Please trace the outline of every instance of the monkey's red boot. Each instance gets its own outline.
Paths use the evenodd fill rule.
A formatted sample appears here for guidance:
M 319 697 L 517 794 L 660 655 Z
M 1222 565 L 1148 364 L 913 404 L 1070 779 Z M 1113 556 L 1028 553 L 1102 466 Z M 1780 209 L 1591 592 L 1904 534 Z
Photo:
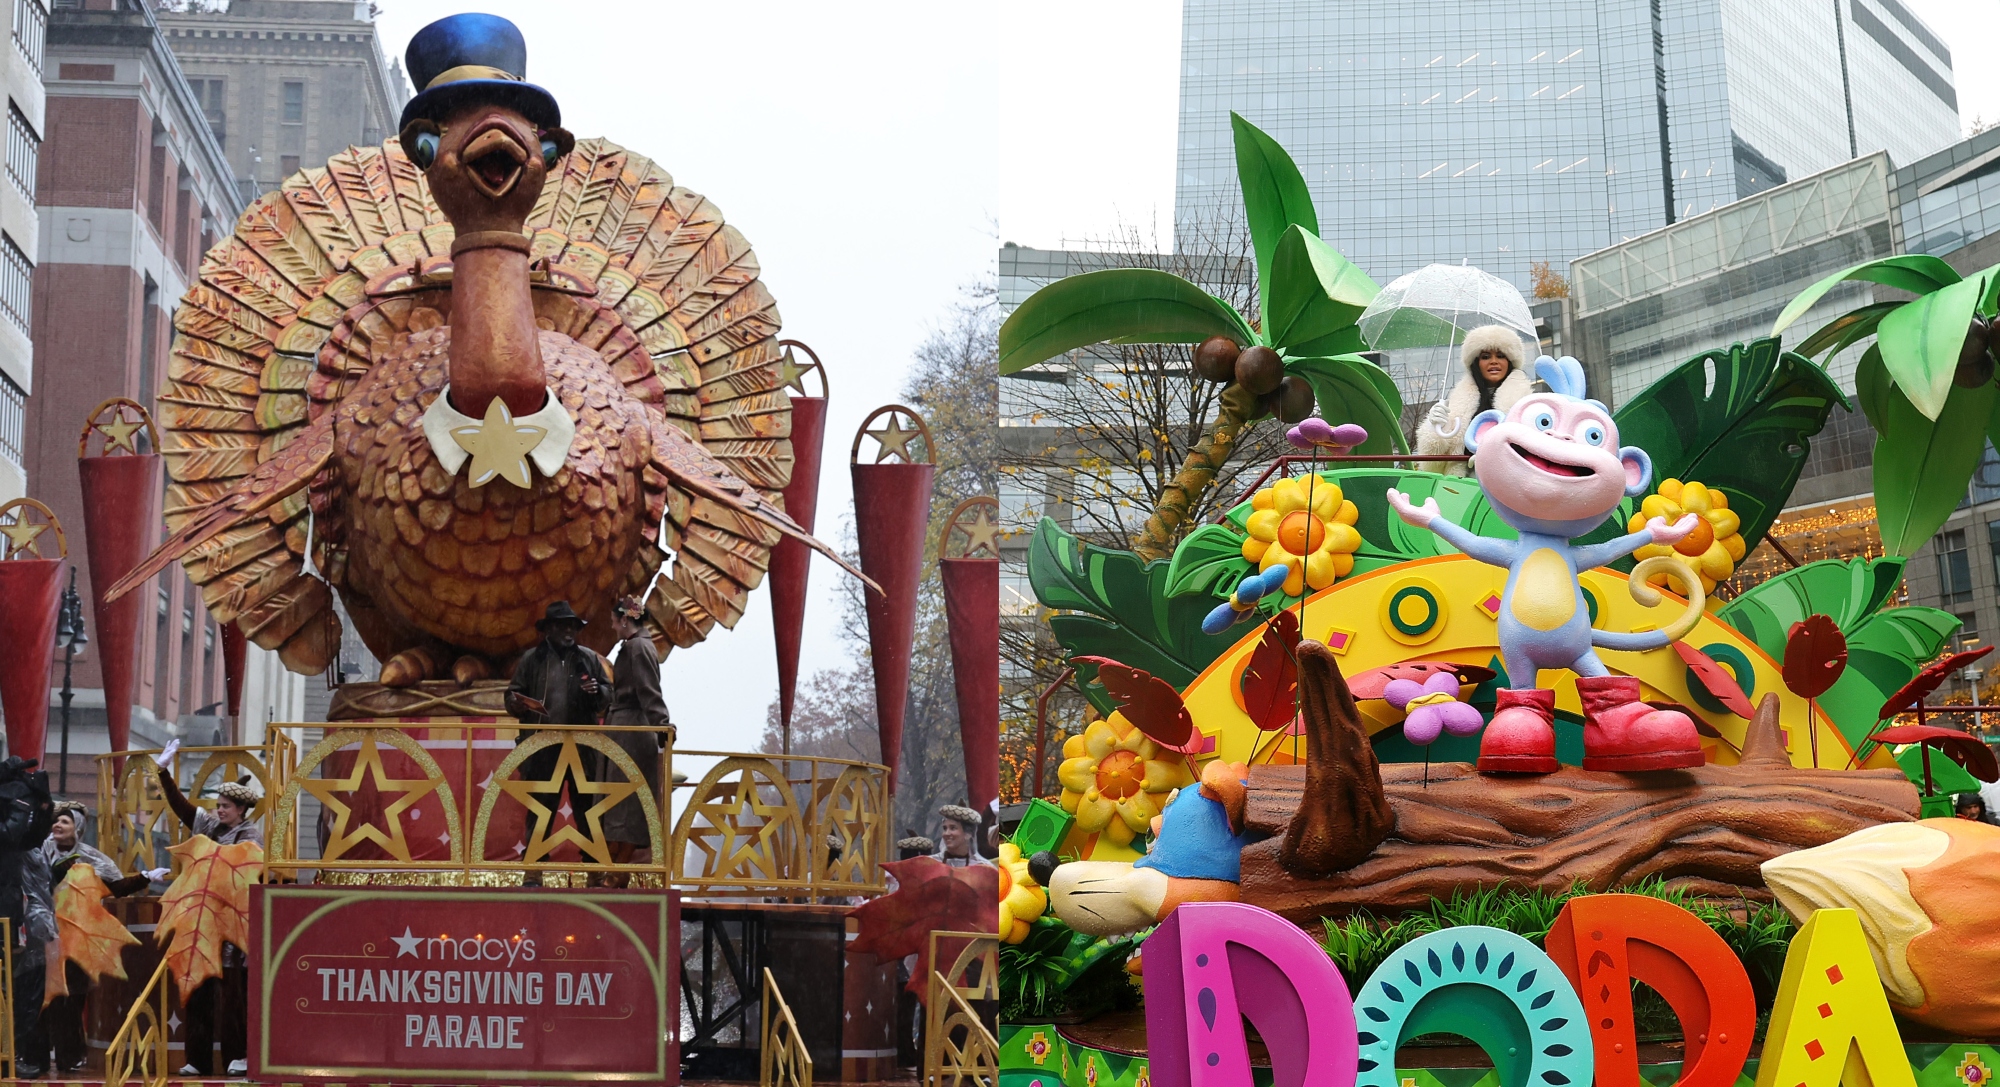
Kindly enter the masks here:
M 1480 772 L 1529 773 L 1554 773 L 1560 766 L 1555 754 L 1555 736 L 1553 728 L 1554 691 L 1544 689 L 1502 689 L 1497 692 L 1496 713 L 1483 733 L 1477 767 Z
M 1583 769 L 1595 771 L 1637 771 L 1697 767 L 1704 763 L 1696 727 L 1688 716 L 1678 711 L 1657 709 L 1640 701 L 1640 681 L 1633 677 L 1608 676 L 1592 678 L 1578 677 L 1577 686 L 1585 717 Z

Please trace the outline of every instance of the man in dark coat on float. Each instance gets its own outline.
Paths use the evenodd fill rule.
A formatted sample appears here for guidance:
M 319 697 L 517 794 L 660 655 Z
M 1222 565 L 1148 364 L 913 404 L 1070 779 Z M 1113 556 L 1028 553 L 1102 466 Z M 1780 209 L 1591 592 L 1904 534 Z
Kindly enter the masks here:
M 612 683 L 598 655 L 575 640 L 587 621 L 575 613 L 567 600 L 551 604 L 536 625 L 545 639 L 525 652 L 517 665 L 505 699 L 507 711 L 526 725 L 546 724 L 597 725 L 607 703 Z M 550 781 L 554 776 L 562 750 L 558 743 L 531 754 L 519 766 L 522 781 Z M 545 809 L 541 812 L 529 811 L 536 823 L 529 841 L 545 836 L 561 799 L 561 781 L 552 792 L 531 794 Z M 565 771 L 564 782 L 570 783 L 573 797 L 576 791 L 575 773 Z M 522 729 L 516 746 L 534 736 L 533 728 Z M 539 885 L 539 874 L 530 872 L 526 882 Z
M 613 685 L 605 726 L 638 726 L 651 731 L 613 731 L 608 736 L 643 772 L 646 790 L 661 804 L 660 777 L 662 743 L 672 744 L 673 727 L 662 694 L 659 654 L 649 635 L 643 630 L 643 606 L 639 599 L 629 595 L 620 597 L 613 607 L 613 628 L 620 641 L 613 669 Z M 614 863 L 630 863 L 641 849 L 650 849 L 650 832 L 640 800 L 635 794 L 618 803 L 603 819 L 602 826 Z M 616 781 L 626 776 L 601 755 L 599 764 L 606 779 Z M 604 881 L 614 887 L 626 886 L 626 877 L 622 872 Z

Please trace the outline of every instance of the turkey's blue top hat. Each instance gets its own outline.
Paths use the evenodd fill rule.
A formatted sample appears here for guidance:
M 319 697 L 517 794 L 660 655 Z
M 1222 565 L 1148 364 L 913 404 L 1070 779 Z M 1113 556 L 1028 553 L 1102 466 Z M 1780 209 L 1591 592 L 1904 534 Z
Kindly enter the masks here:
M 527 48 L 521 32 L 511 21 L 495 15 L 471 13 L 449 16 L 427 25 L 412 38 L 404 56 L 409 76 L 421 90 L 403 109 L 398 130 L 419 118 L 440 122 L 456 104 L 471 98 L 504 104 L 516 109 L 536 125 L 547 128 L 560 125 L 560 108 L 549 91 L 524 81 Z

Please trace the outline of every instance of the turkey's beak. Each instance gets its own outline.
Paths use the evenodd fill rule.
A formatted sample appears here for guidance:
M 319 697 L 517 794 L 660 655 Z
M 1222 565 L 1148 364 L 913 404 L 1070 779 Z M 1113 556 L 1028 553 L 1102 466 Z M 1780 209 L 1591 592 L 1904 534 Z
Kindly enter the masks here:
M 495 116 L 488 120 L 467 142 L 460 156 L 466 175 L 476 189 L 489 198 L 497 200 L 507 195 L 520 181 L 530 154 L 529 150 L 522 146 L 511 125 L 503 117 Z

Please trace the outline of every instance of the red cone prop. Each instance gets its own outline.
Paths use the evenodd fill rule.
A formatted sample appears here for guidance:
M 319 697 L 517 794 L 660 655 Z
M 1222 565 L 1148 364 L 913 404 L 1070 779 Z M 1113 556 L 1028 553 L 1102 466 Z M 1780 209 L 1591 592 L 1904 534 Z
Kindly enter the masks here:
M 794 537 L 784 536 L 772 551 L 769 570 L 777 656 L 781 724 L 788 749 L 807 597 L 810 549 Z M 787 513 L 809 532 L 813 529 L 821 466 L 827 404 L 826 397 L 792 397 L 791 402 L 794 464 L 791 479 L 782 492 Z
M 224 654 L 225 673 L 226 711 L 234 723 L 240 718 L 247 653 L 247 640 L 238 626 L 234 623 L 222 625 L 222 643 Z M 240 722 L 237 728 L 237 734 L 240 739 Z
M 890 772 L 890 790 L 894 791 L 906 706 L 919 585 L 921 581 L 935 464 L 906 462 L 859 463 L 861 435 L 888 436 L 897 452 L 908 458 L 911 436 L 922 431 L 921 419 L 908 408 L 896 406 L 879 409 L 865 420 L 854 444 L 852 474 L 860 568 L 884 590 L 864 594 L 882 757 Z M 866 430 L 875 419 L 888 416 L 888 426 L 880 432 Z M 918 431 L 899 429 L 902 416 L 917 420 Z M 931 447 L 925 432 L 926 455 Z M 892 446 L 885 440 L 884 453 Z
M 139 624 L 151 595 L 141 592 L 129 593 L 114 602 L 105 600 L 105 591 L 140 563 L 149 551 L 149 529 L 159 521 L 161 455 L 155 454 L 81 457 L 78 461 L 94 622 L 91 635 L 98 649 L 111 751 L 127 750 L 136 674 Z
M 67 567 L 67 560 L 22 558 L 0 561 L 0 631 L 6 631 L 7 650 L 0 653 L 0 709 L 4 710 L 8 754 L 39 761 L 43 756 L 60 594 Z
M 970 806 L 983 813 L 998 794 L 999 693 L 998 639 L 999 635 L 999 560 L 984 558 L 947 558 L 939 561 L 947 620 Z

